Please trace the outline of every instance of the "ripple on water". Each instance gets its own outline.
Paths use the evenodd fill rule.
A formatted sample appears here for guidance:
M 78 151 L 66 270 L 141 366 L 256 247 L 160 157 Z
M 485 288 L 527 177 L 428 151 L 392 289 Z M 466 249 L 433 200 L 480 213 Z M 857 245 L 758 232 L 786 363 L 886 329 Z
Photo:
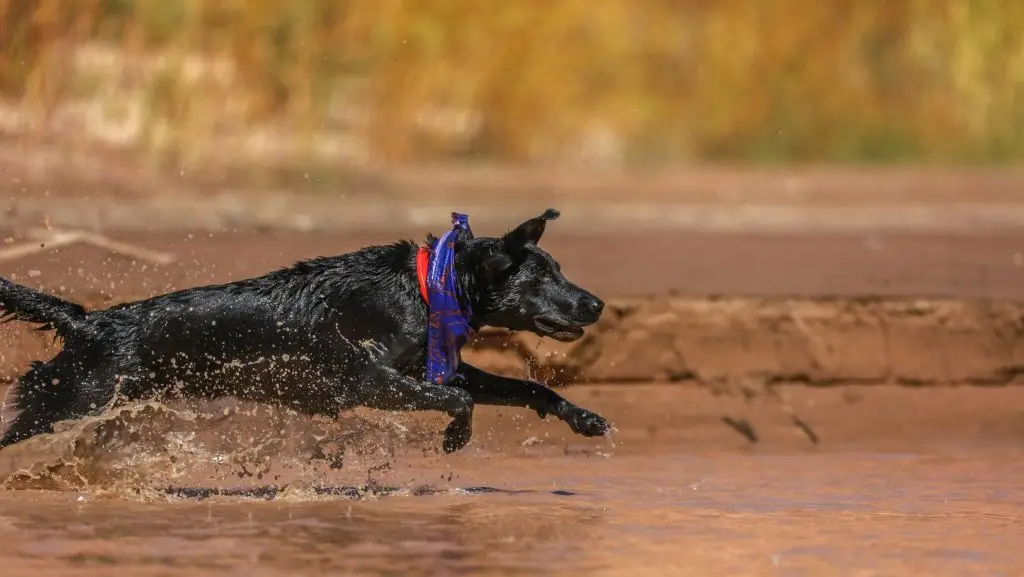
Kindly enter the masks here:
M 504 453 L 478 449 L 447 457 L 436 454 L 438 424 L 361 415 L 333 425 L 267 409 L 200 413 L 181 407 L 152 404 L 119 409 L 3 451 L 0 464 L 10 491 L 0 491 L 0 561 L 7 576 L 59 571 L 83 577 L 108 576 L 112 567 L 140 575 L 188 572 L 197 577 L 231 574 L 285 576 L 299 571 L 375 575 L 402 574 L 645 575 L 774 574 L 843 575 L 858 571 L 880 574 L 961 575 L 1018 574 L 1024 560 L 1019 540 L 1024 522 L 1024 466 L 1020 458 L 993 454 L 928 455 L 815 451 L 774 455 L 761 451 L 592 457 L 580 454 Z M 345 468 L 339 471 L 311 458 L 313 446 L 329 438 L 345 451 Z

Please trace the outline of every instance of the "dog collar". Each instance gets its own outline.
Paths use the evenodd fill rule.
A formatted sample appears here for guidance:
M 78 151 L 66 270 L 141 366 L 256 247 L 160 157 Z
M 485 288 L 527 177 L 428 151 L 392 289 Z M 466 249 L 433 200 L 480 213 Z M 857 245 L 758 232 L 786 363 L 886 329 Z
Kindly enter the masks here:
M 462 296 L 455 269 L 455 242 L 461 238 L 473 238 L 466 214 L 452 213 L 452 229 L 435 241 L 432 247 L 421 247 L 416 254 L 417 277 L 421 295 L 428 307 L 426 378 L 432 383 L 444 384 L 454 375 L 461 358 L 461 350 L 473 332 L 469 319 L 472 309 Z
M 429 300 L 427 282 L 427 273 L 429 265 L 430 250 L 426 247 L 420 247 L 417 252 L 416 259 L 416 265 L 420 294 L 424 301 L 429 304 Z

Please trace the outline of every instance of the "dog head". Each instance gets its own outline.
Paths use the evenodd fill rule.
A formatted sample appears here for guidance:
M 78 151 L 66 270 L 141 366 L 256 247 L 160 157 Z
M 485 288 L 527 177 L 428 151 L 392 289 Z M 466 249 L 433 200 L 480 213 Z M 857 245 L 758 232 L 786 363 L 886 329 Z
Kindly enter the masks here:
M 604 308 L 602 300 L 571 282 L 562 274 L 559 263 L 538 245 L 548 222 L 559 218 L 559 212 L 549 208 L 542 215 L 527 220 L 501 237 L 478 237 L 462 241 L 457 249 L 457 265 L 468 297 L 473 307 L 474 319 L 480 324 L 506 328 L 515 331 L 528 331 L 568 343 L 582 337 L 585 327 L 598 321 Z

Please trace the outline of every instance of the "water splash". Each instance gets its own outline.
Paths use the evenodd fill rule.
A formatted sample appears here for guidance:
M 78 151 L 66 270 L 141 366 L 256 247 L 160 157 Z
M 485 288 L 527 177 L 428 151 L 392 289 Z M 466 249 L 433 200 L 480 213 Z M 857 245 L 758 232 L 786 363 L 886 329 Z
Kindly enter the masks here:
M 100 415 L 56 424 L 54 433 L 34 437 L 0 451 L 0 484 L 9 489 L 110 492 L 144 498 L 171 486 L 239 495 L 262 486 L 289 487 L 292 492 L 324 485 L 372 486 L 376 475 L 393 472 L 396 459 L 438 457 L 443 418 L 434 424 L 428 416 L 357 410 L 337 420 L 313 418 L 268 406 L 223 400 L 206 403 L 142 403 L 109 410 Z

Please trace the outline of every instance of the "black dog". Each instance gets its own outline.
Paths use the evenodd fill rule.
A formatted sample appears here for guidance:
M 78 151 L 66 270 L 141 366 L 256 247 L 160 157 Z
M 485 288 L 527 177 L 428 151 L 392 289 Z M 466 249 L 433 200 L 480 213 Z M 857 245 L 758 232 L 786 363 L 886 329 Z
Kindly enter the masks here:
M 407 240 L 387 245 L 373 246 L 340 256 L 315 258 L 254 278 L 221 285 L 193 288 L 90 312 L 81 306 L 0 278 L 0 311 L 10 320 L 40 324 L 39 330 L 53 330 L 63 341 L 62 350 L 48 362 L 35 361 L 7 395 L 0 448 L 52 429 L 55 422 L 99 413 L 122 402 L 173 396 L 209 399 L 228 396 L 292 408 L 304 414 L 337 417 L 340 410 L 359 406 L 388 410 L 436 410 L 454 418 L 445 431 L 443 450 L 453 453 L 469 443 L 473 404 L 525 407 L 563 419 L 576 434 L 599 437 L 610 430 L 605 418 L 571 403 L 540 383 L 492 375 L 458 360 L 456 373 L 442 385 L 424 379 L 427 362 L 428 308 L 418 282 L 417 245 Z M 547 223 L 560 215 L 551 209 L 498 238 L 461 235 L 453 244 L 455 277 L 471 330 L 488 325 L 570 341 L 581 338 L 584 327 L 600 319 L 603 301 L 565 279 L 556 260 L 537 246 Z

